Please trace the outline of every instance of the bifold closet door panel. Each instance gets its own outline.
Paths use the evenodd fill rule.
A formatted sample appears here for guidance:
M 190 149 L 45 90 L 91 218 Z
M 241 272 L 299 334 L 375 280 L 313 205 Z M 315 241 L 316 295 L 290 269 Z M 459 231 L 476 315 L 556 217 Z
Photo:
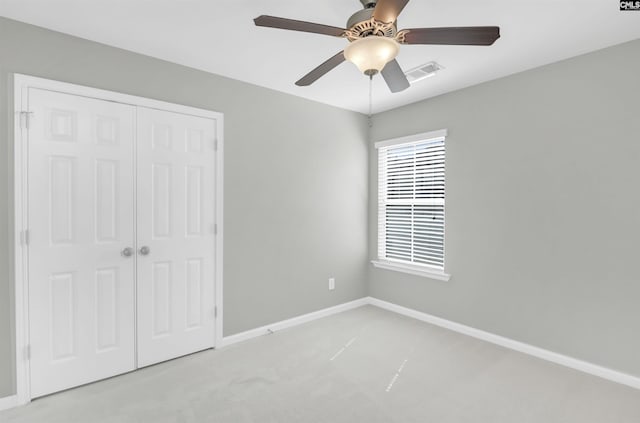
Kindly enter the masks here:
M 134 247 L 134 166 L 135 107 L 33 88 L 28 91 L 29 110 L 33 112 L 28 133 L 28 161 L 29 287 L 29 334 L 31 354 L 31 396 L 36 397 L 133 370 L 135 366 L 135 303 L 134 256 L 122 255 L 123 249 Z
M 140 367 L 214 347 L 214 308 L 215 246 L 214 224 L 215 214 L 215 152 L 216 120 L 138 107 L 137 174 L 138 199 L 137 212 L 137 240 L 138 250 L 137 279 L 138 363 Z

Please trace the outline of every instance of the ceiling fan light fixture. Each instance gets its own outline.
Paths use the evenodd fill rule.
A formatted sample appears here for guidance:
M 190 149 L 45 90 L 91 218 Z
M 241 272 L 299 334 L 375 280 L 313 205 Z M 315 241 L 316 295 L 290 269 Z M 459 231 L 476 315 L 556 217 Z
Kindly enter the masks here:
M 339 52 L 316 67 L 294 84 L 302 87 L 310 85 L 345 61 L 353 62 L 365 75 L 370 76 L 370 83 L 374 74 L 380 73 L 392 93 L 397 93 L 409 88 L 410 84 L 396 58 L 400 45 L 445 45 L 490 46 L 500 37 L 500 28 L 495 26 L 415 28 L 398 31 L 397 24 L 398 17 L 410 0 L 360 0 L 364 8 L 351 16 L 344 28 L 297 20 L 265 15 L 259 16 L 253 20 L 256 26 L 274 28 L 326 35 L 346 39 L 350 42 L 345 50 Z
M 394 39 L 381 36 L 370 36 L 353 41 L 349 44 L 344 51 L 345 58 L 356 65 L 360 71 L 366 75 L 371 76 L 381 71 L 390 61 L 394 60 L 398 53 L 400 46 Z

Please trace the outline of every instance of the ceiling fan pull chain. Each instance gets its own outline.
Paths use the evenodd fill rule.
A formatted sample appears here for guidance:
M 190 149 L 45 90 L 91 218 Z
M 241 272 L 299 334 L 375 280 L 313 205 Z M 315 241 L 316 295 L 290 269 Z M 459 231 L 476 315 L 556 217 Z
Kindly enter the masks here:
M 368 122 L 370 129 L 373 125 L 372 116 L 372 86 L 373 74 L 372 74 L 370 75 L 369 76 L 369 107 Z

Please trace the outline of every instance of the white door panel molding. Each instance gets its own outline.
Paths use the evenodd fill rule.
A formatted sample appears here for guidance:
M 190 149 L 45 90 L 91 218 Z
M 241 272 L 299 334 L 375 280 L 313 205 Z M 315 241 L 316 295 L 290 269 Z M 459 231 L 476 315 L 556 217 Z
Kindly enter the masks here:
M 137 286 L 138 292 L 138 362 L 141 367 L 209 348 L 213 348 L 215 323 L 214 285 L 210 282 L 215 279 L 215 192 L 211 183 L 215 177 L 215 142 L 217 130 L 215 120 L 144 108 L 138 108 L 138 205 L 137 210 L 138 246 Z
M 133 148 L 135 136 L 135 108 L 131 106 L 31 88 L 28 93 L 29 110 L 33 113 L 28 134 L 29 168 L 28 208 L 29 234 L 29 323 L 31 366 L 31 396 L 37 397 L 135 369 L 134 280 L 134 259 L 120 254 L 123 249 L 134 245 L 133 199 Z
M 36 397 L 126 372 L 137 368 L 215 346 L 222 336 L 222 306 L 222 179 L 223 123 L 221 114 L 185 106 L 22 75 L 15 75 L 15 268 L 17 405 Z

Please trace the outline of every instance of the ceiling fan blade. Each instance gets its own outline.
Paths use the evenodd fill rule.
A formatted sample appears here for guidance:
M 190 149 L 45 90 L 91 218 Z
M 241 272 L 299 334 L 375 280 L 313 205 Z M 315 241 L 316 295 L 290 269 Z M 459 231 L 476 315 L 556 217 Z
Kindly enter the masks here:
M 404 90 L 408 88 L 410 84 L 396 59 L 386 65 L 381 72 L 384 79 L 392 93 L 396 93 Z
M 392 23 L 396 21 L 398 16 L 402 11 L 408 2 L 410 0 L 378 0 L 374 10 L 373 17 L 375 20 L 386 23 Z
M 321 77 L 333 69 L 340 64 L 345 61 L 344 52 L 342 51 L 337 54 L 321 64 L 298 81 L 295 84 L 299 86 L 309 86 Z
M 264 15 L 262 15 L 254 19 L 254 22 L 256 26 L 268 27 L 289 30 L 321 34 L 339 37 L 342 36 L 345 30 L 341 28 L 319 24 L 309 22 Z
M 404 38 L 404 44 L 431 44 L 454 45 L 476 45 L 485 46 L 492 45 L 500 36 L 500 28 L 495 26 L 484 26 L 480 27 L 452 27 L 430 28 L 407 29 Z

